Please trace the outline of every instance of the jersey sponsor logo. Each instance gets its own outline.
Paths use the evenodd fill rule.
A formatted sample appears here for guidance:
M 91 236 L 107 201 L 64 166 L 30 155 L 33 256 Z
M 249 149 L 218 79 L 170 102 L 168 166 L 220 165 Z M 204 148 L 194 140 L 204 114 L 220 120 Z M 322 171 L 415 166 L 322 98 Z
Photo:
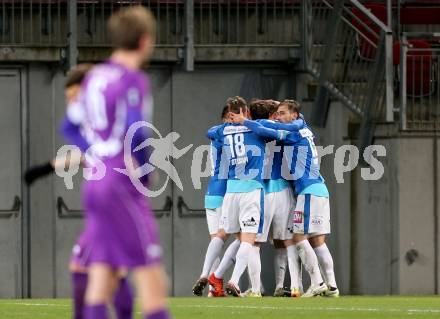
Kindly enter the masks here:
M 302 224 L 303 220 L 303 212 L 299 211 L 294 211 L 293 214 L 293 223 L 296 224 Z
M 248 128 L 244 126 L 226 126 L 223 131 L 223 135 L 227 135 L 239 133 L 251 132 L 252 131 Z
M 313 218 L 312 217 L 311 224 L 315 226 L 319 226 L 323 224 L 323 220 L 321 216 Z
M 257 222 L 252 216 L 250 219 L 242 221 L 243 226 L 246 227 L 252 227 L 257 226 Z

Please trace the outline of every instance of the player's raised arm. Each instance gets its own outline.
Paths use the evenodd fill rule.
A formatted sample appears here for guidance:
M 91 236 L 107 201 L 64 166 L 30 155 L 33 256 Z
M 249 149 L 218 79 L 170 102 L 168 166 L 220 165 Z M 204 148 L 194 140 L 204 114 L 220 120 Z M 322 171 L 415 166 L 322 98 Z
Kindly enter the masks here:
M 266 138 L 273 140 L 284 140 L 288 133 L 287 131 L 274 129 L 265 127 L 257 121 L 247 120 L 240 109 L 240 113 L 236 114 L 237 113 L 230 113 L 230 116 L 233 122 L 241 124 L 247 127 L 260 136 Z
M 277 130 L 283 130 L 291 132 L 296 132 L 303 128 L 304 128 L 305 123 L 303 119 L 299 118 L 289 123 L 284 123 L 276 121 L 266 120 L 260 121 L 259 123 L 265 127 Z

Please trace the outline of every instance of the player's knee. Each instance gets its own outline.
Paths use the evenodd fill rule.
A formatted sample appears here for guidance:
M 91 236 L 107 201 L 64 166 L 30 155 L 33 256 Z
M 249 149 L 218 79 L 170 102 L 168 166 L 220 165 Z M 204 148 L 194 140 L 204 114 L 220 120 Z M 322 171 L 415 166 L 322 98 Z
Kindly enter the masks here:
M 240 239 L 242 243 L 243 242 L 249 243 L 253 245 L 254 245 L 255 241 L 256 235 L 255 233 L 241 233 Z
M 215 236 L 216 237 L 220 238 L 221 239 L 225 242 L 228 238 L 228 236 L 225 232 L 224 230 L 219 230 Z
M 296 244 L 302 241 L 307 239 L 307 235 L 296 233 L 295 233 L 292 240 L 294 244 Z
M 320 235 L 315 237 L 309 238 L 309 242 L 312 247 L 312 248 L 316 248 L 324 244 L 325 242 L 325 237 L 324 235 Z

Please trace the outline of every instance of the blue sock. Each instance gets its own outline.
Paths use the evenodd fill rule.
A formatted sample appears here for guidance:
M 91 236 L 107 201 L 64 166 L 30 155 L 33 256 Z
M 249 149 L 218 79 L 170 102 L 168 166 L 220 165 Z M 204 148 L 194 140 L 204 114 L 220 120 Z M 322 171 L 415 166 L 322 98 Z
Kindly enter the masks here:
M 169 311 L 166 309 L 161 309 L 154 312 L 144 316 L 144 319 L 171 319 L 171 317 Z
M 119 286 L 115 294 L 114 299 L 114 305 L 116 314 L 118 319 L 131 319 L 133 314 L 133 297 L 131 288 L 129 283 L 126 278 L 122 278 L 119 282 Z
M 108 319 L 107 308 L 106 304 L 99 304 L 97 305 L 86 305 L 84 308 L 84 319 Z

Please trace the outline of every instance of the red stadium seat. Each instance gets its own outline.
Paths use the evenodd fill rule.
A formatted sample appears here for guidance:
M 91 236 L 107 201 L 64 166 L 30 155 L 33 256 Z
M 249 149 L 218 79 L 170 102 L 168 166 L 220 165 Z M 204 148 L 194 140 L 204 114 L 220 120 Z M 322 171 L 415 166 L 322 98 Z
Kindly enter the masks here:
M 440 7 L 438 6 L 436 7 L 402 7 L 400 15 L 400 23 L 406 25 L 419 25 L 436 24 L 440 24 Z M 436 4 L 439 5 L 439 2 Z
M 407 59 L 406 63 L 407 67 L 407 73 L 406 77 L 407 83 L 407 94 L 413 96 L 427 96 L 433 94 L 433 84 L 436 79 L 436 74 L 432 71 L 436 69 L 432 64 L 436 63 L 430 50 L 416 51 L 412 51 L 410 50 L 407 55 Z M 430 49 L 431 47 L 429 43 L 425 40 L 416 39 L 407 40 L 412 49 Z M 393 64 L 396 66 L 400 65 L 400 42 L 395 42 L 393 48 Z
M 375 24 L 363 13 L 357 8 L 352 8 L 353 15 L 359 19 L 352 18 L 351 22 L 355 27 L 362 35 L 358 35 L 358 44 L 359 54 L 362 58 L 370 60 L 374 59 L 376 52 L 376 47 L 372 44 L 377 44 L 380 34 L 380 27 Z M 385 6 L 380 4 L 365 4 L 366 8 L 381 21 L 385 24 L 387 24 L 387 11 Z M 362 23 L 359 21 L 361 19 Z

